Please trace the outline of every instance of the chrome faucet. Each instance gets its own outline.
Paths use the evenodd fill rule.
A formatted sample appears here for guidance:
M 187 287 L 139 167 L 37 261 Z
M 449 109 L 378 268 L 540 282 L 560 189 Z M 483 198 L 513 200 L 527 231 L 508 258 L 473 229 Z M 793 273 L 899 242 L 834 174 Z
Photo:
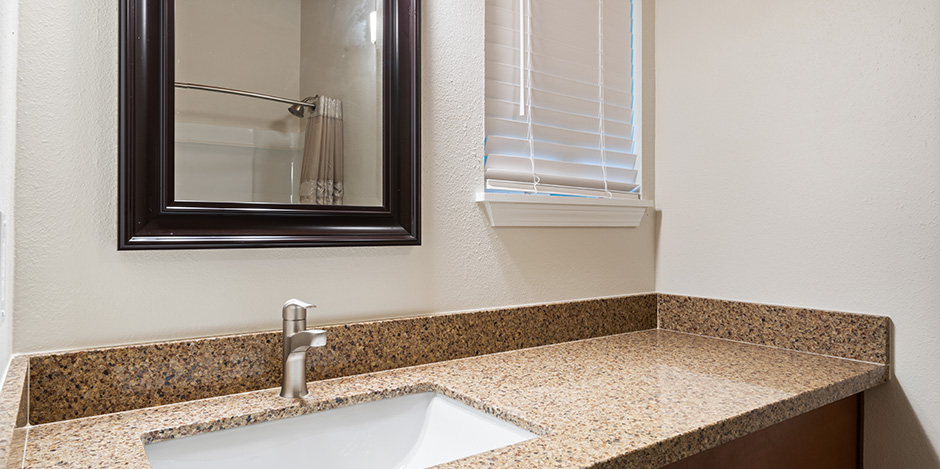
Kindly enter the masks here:
M 305 358 L 307 349 L 311 347 L 320 347 L 326 345 L 326 332 L 318 329 L 306 330 L 306 317 L 307 311 L 313 309 L 314 305 L 295 299 L 290 299 L 282 306 L 283 326 L 283 375 L 280 396 L 288 398 L 302 398 L 309 395 L 306 385 L 305 372 Z

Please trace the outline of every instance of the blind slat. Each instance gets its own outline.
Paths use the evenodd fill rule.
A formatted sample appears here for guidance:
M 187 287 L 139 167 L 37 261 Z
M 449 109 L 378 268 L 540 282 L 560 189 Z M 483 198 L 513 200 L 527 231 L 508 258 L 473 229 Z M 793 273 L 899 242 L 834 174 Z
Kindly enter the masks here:
M 611 189 L 607 191 L 592 188 L 541 183 L 537 184 L 530 182 L 510 181 L 488 178 L 486 181 L 486 188 L 491 189 L 508 191 L 537 192 L 549 194 L 569 195 L 574 196 L 622 198 L 635 198 L 635 191 L 641 186 L 637 185 L 625 185 L 622 190 Z
M 592 117 L 596 124 L 599 117 L 599 102 L 595 99 L 590 99 L 561 95 L 547 91 L 532 89 L 533 101 L 532 106 L 536 108 L 557 110 L 562 112 Z M 486 84 L 487 88 L 486 96 L 487 100 L 496 100 L 514 103 L 518 112 L 518 103 L 519 87 L 500 82 L 494 82 L 488 80 Z M 629 108 L 617 106 L 605 101 L 604 109 L 605 119 L 614 120 L 626 123 L 632 122 L 632 113 Z
M 559 175 L 543 173 L 536 173 L 537 181 L 533 183 L 532 173 L 527 171 L 521 172 L 515 172 L 492 169 L 486 169 L 486 175 L 487 179 L 518 182 L 522 183 L 543 184 L 557 186 L 577 187 L 603 191 L 608 191 L 629 192 L 636 189 L 637 185 L 631 183 L 607 180 L 605 188 L 605 182 L 602 176 L 598 175 L 590 175 L 587 177 L 578 177 L 570 175 Z
M 586 52 L 581 49 L 568 46 L 564 47 L 556 46 L 556 42 L 534 36 L 531 68 L 536 71 L 590 83 L 597 83 L 598 69 L 597 39 L 593 44 L 595 48 L 595 52 Z M 493 42 L 488 43 L 487 60 L 516 66 L 518 62 L 518 46 L 513 47 L 501 41 L 502 37 L 492 37 Z M 631 66 L 630 61 L 618 58 L 609 60 L 605 57 L 604 69 L 607 74 L 629 76 L 631 72 Z M 506 31 L 496 31 L 502 34 L 508 39 L 518 36 L 518 32 Z M 543 53 L 551 48 L 551 54 Z
M 558 128 L 562 131 L 566 130 L 582 132 L 599 133 L 598 125 L 600 116 L 596 113 L 587 115 L 561 111 L 556 109 L 539 107 L 531 109 L 531 120 L 533 124 Z M 506 125 L 527 124 L 526 116 L 520 116 L 518 112 L 518 105 L 509 101 L 494 99 L 489 99 L 485 105 L 486 115 L 490 118 L 512 121 Z M 605 134 L 612 136 L 629 139 L 632 135 L 632 126 L 623 120 L 612 119 L 609 115 L 604 115 Z
M 630 168 L 622 168 L 606 167 L 560 161 L 540 160 L 535 160 L 535 171 L 537 175 L 569 176 L 579 178 L 599 178 L 603 176 L 603 171 L 607 171 L 608 180 L 626 183 L 636 183 L 637 170 Z M 526 157 L 498 155 L 489 155 L 487 162 L 487 170 L 531 173 L 533 161 Z M 522 180 L 531 181 L 531 176 Z
M 545 70 L 533 67 L 532 72 L 532 87 L 542 89 L 565 89 L 569 93 L 581 95 L 590 94 L 593 99 L 597 99 L 597 87 L 599 86 L 596 73 L 589 81 L 580 80 L 564 75 L 553 74 L 550 70 Z M 486 64 L 487 68 L 485 76 L 490 79 L 518 85 L 520 69 L 518 65 L 518 56 L 506 53 L 498 48 L 494 53 L 488 56 Z M 632 88 L 632 81 L 628 69 L 620 70 L 605 67 L 604 80 L 605 89 L 611 90 L 630 95 Z M 625 101 L 617 101 L 624 98 L 614 97 L 611 101 L 629 103 Z
M 531 116 L 534 123 L 573 130 L 594 133 L 598 131 L 598 115 L 587 116 L 545 108 L 531 108 Z M 525 123 L 525 118 L 520 116 L 518 112 L 518 105 L 512 102 L 495 99 L 488 99 L 485 105 L 487 119 L 503 119 Z M 609 115 L 605 115 L 605 128 L 606 134 L 629 139 L 632 135 L 633 129 L 631 125 L 623 121 L 612 119 Z
M 596 129 L 592 132 L 573 130 L 539 124 L 532 124 L 532 140 L 537 143 L 549 143 L 585 149 L 600 150 L 601 135 Z M 504 137 L 516 139 L 528 142 L 528 135 L 527 131 L 529 127 L 526 122 L 514 121 L 492 117 L 486 117 L 486 125 L 488 135 L 494 139 L 498 137 Z M 609 154 L 617 152 L 628 153 L 633 150 L 633 141 L 623 136 L 612 135 L 609 131 L 604 133 L 604 147 Z
M 526 155 L 513 155 L 493 152 L 487 155 L 487 167 L 491 166 L 501 168 L 517 168 L 523 165 L 531 171 L 532 160 Z M 607 168 L 630 170 L 636 172 L 636 165 L 637 155 L 626 153 L 610 153 L 607 162 Z M 594 164 L 593 160 L 589 162 L 580 164 Z M 545 161 L 551 161 L 535 159 L 534 162 Z
M 601 151 L 597 148 L 580 147 L 543 141 L 529 141 L 524 137 L 520 138 L 492 135 L 488 135 L 486 141 L 486 149 L 487 153 L 507 155 L 529 156 L 529 144 L 535 148 L 536 159 L 542 159 L 591 164 L 599 166 L 603 164 L 601 157 Z M 631 153 L 607 150 L 605 158 L 613 160 L 628 158 Z

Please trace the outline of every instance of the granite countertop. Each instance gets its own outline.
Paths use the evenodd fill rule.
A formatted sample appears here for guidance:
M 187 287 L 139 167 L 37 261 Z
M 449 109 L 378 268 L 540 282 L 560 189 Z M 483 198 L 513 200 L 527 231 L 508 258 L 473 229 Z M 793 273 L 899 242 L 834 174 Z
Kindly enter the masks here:
M 875 386 L 888 379 L 888 366 L 662 330 L 648 330 L 307 383 L 313 398 L 288 400 L 279 397 L 277 388 L 28 427 L 24 467 L 149 467 L 143 443 L 291 416 L 408 393 L 435 390 L 533 431 L 541 437 L 442 465 L 447 468 L 506 467 L 581 467 L 599 464 L 605 467 L 656 467 L 683 458 Z

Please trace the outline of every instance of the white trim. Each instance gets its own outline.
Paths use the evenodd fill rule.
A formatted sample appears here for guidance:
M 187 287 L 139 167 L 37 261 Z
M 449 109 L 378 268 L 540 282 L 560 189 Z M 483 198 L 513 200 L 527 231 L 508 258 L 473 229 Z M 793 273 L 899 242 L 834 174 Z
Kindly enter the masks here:
M 481 192 L 477 194 L 476 200 L 485 210 L 492 227 L 638 227 L 648 208 L 653 206 L 653 201 L 634 199 L 611 199 L 523 194 L 510 194 Z

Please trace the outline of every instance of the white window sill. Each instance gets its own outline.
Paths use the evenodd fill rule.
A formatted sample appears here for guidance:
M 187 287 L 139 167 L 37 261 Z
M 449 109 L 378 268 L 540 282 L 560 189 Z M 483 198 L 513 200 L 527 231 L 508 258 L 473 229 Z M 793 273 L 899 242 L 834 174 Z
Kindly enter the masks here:
M 485 210 L 492 226 L 497 227 L 638 227 L 647 208 L 653 206 L 653 200 L 627 199 L 605 199 L 519 194 L 491 193 L 482 192 L 477 194 L 476 200 Z

